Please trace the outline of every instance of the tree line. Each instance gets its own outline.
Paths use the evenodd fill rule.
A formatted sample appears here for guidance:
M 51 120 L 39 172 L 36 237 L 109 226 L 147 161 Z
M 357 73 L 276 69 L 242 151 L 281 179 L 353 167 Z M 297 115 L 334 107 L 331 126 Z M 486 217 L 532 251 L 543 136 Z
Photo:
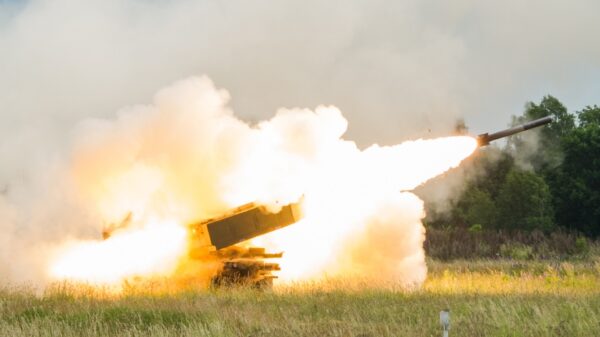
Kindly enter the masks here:
M 512 118 L 512 126 L 550 115 L 555 120 L 545 127 L 511 136 L 505 144 L 485 147 L 468 159 L 464 169 L 466 177 L 462 192 L 450 202 L 449 211 L 437 212 L 426 204 L 428 212 L 427 225 L 435 227 L 465 227 L 474 230 L 485 230 L 489 229 L 529 231 L 539 230 L 547 233 L 559 230 L 575 231 L 590 237 L 600 237 L 600 107 L 593 105 L 572 113 L 557 99 L 546 95 L 539 104 L 527 102 L 523 114 Z M 465 131 L 464 123 L 458 123 L 457 131 Z

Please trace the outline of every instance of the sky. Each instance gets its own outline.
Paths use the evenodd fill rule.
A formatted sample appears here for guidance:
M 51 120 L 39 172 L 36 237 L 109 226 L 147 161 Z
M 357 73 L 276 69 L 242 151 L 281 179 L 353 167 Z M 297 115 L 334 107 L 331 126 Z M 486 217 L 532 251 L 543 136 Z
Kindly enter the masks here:
M 539 101 L 546 93 L 556 96 L 573 111 L 600 102 L 600 46 L 598 42 L 600 2 L 593 0 L 545 0 L 488 2 L 471 0 L 443 1 L 319 1 L 315 0 L 297 1 L 232 0 L 228 1 L 156 0 L 1 0 L 0 5 L 0 162 L 31 164 L 37 157 L 41 163 L 68 142 L 71 130 L 85 119 L 111 117 L 124 107 L 151 102 L 153 93 L 177 80 L 198 75 L 207 75 L 221 88 L 230 91 L 232 108 L 245 120 L 255 122 L 270 118 L 281 107 L 315 107 L 322 104 L 337 106 L 349 121 L 349 130 L 345 137 L 356 141 L 363 148 L 373 143 L 396 144 L 407 139 L 448 135 L 457 119 L 463 118 L 474 135 L 507 126 L 511 115 L 520 114 L 526 101 Z M 7 171 L 0 168 L 0 177 Z

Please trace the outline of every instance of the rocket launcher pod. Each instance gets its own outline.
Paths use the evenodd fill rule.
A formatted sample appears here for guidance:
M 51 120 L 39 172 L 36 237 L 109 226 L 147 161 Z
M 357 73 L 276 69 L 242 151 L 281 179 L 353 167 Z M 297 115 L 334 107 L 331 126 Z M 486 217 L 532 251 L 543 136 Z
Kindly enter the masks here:
M 553 121 L 552 117 L 547 116 L 542 118 L 531 121 L 524 124 L 490 134 L 486 133 L 478 135 L 477 138 L 478 146 L 481 147 L 489 145 L 490 142 L 498 139 L 503 138 L 534 128 L 550 123 Z
M 301 216 L 299 204 L 291 204 L 283 207 L 276 213 L 272 213 L 263 207 L 251 203 L 236 208 L 217 218 L 208 219 L 190 226 L 193 231 L 202 232 L 210 240 L 210 245 L 214 246 L 217 250 L 229 247 L 239 243 L 262 235 L 292 224 L 298 221 Z

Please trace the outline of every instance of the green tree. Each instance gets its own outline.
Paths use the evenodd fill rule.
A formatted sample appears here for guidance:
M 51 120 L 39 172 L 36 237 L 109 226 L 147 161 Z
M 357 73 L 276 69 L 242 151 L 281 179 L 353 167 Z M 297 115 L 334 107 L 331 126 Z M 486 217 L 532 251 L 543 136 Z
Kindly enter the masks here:
M 537 119 L 547 116 L 553 116 L 553 123 L 541 129 L 540 130 L 544 136 L 548 141 L 558 141 L 564 136 L 571 132 L 575 127 L 575 116 L 567 111 L 567 109 L 559 100 L 552 96 L 546 95 L 538 105 L 532 102 L 526 103 L 526 109 L 523 116 L 517 119 L 521 121 Z
M 575 114 L 570 114 L 562 103 L 552 96 L 545 96 L 539 104 L 528 102 L 522 116 L 513 117 L 513 125 L 551 115 L 555 121 L 549 125 L 511 137 L 505 148 L 491 146 L 480 150 L 472 159 L 467 170 L 471 175 L 465 192 L 454 202 L 449 223 L 471 226 L 478 223 L 489 227 L 491 223 L 500 228 L 531 230 L 535 229 L 552 230 L 556 225 L 577 230 L 592 236 L 600 236 L 600 109 L 597 105 L 589 106 Z M 531 171 L 516 168 L 529 166 Z
M 590 126 L 600 126 L 600 107 L 595 105 L 593 106 L 589 106 L 579 112 L 577 117 L 579 122 L 579 126 L 584 128 Z
M 576 229 L 592 236 L 600 236 L 600 107 L 594 106 L 586 108 L 578 113 L 579 126 L 570 133 L 564 137 L 562 146 L 564 153 L 564 160 L 560 170 L 551 176 L 552 180 L 552 187 L 557 220 L 560 225 L 569 228 Z
M 544 173 L 557 167 L 562 163 L 563 157 L 563 152 L 561 146 L 563 138 L 572 132 L 575 127 L 575 117 L 567 111 L 566 107 L 556 98 L 548 95 L 543 98 L 539 104 L 531 102 L 527 103 L 523 115 L 518 117 L 513 117 L 513 125 L 521 124 L 531 120 L 538 119 L 547 116 L 553 116 L 553 122 L 543 127 L 513 136 L 509 142 L 509 147 L 515 157 L 528 164 L 530 164 L 535 171 Z
M 506 178 L 506 176 L 514 166 L 514 158 L 506 151 L 494 146 L 490 146 L 480 150 L 475 156 L 472 171 L 478 174 L 473 183 L 477 188 L 489 194 L 492 199 L 496 198 Z
M 471 185 L 463 194 L 456 206 L 456 216 L 465 224 L 469 227 L 478 224 L 485 228 L 489 228 L 494 226 L 497 214 L 496 206 L 489 193 Z
M 552 197 L 548 186 L 542 177 L 531 172 L 514 169 L 509 172 L 496 200 L 498 209 L 498 226 L 502 228 L 528 230 L 538 229 L 545 230 L 551 230 L 554 225 L 552 203 Z
M 428 223 L 436 228 L 449 224 L 453 226 L 471 227 L 478 224 L 488 229 L 497 225 L 497 209 L 495 199 L 504 183 L 507 173 L 514 167 L 514 160 L 506 151 L 494 146 L 489 146 L 479 150 L 462 165 L 467 178 L 467 186 L 452 202 L 450 212 L 436 212 L 435 208 L 426 204 L 427 209 Z

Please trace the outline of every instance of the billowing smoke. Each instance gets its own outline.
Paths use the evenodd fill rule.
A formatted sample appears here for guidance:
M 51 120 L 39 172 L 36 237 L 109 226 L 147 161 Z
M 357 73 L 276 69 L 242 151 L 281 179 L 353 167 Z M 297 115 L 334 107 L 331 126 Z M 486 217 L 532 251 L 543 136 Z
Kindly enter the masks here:
M 591 103 L 598 90 L 596 82 L 600 47 L 593 43 L 599 22 L 595 16 L 600 3 L 590 0 L 573 3 L 557 0 L 527 2 L 512 0 L 493 5 L 472 1 L 445 3 L 412 0 L 399 2 L 367 1 L 339 4 L 321 1 L 200 1 L 94 0 L 85 2 L 70 0 L 0 1 L 0 194 L 0 276 L 22 281 L 41 279 L 38 256 L 42 256 L 67 234 L 77 238 L 95 238 L 103 224 L 121 216 L 122 207 L 109 212 L 110 202 L 97 209 L 88 206 L 101 192 L 81 189 L 76 183 L 95 174 L 83 161 L 86 150 L 104 142 L 101 130 L 122 138 L 114 143 L 115 164 L 105 163 L 108 172 L 116 171 L 137 135 L 115 132 L 114 125 L 130 125 L 122 119 L 136 119 L 130 108 L 115 122 L 102 121 L 121 107 L 147 100 L 159 86 L 193 74 L 208 73 L 236 97 L 230 104 L 244 121 L 269 120 L 273 111 L 282 106 L 316 106 L 325 103 L 340 107 L 349 122 L 348 136 L 363 148 L 373 143 L 396 144 L 405 139 L 449 134 L 457 117 L 464 117 L 475 134 L 504 125 L 510 115 L 520 112 L 523 102 L 551 92 L 573 108 Z M 224 192 L 228 187 L 211 185 L 218 168 L 232 165 L 227 149 L 205 149 L 188 162 L 189 169 L 179 167 L 178 174 L 198 178 L 193 171 L 214 150 L 216 167 L 203 167 L 203 193 L 186 183 L 176 187 L 179 193 L 201 201 L 194 212 L 215 213 L 241 196 L 209 193 L 209 186 Z M 154 189 L 163 176 L 146 164 L 137 166 L 132 174 L 111 180 L 105 188 L 127 183 L 136 193 Z M 164 200 L 192 218 L 191 206 Z M 257 196 L 258 182 L 255 187 L 244 185 L 244 197 Z M 231 172 L 229 182 L 247 180 L 243 172 Z M 70 174 L 78 167 L 76 179 Z
M 46 238 L 39 235 L 39 230 L 21 231 L 15 229 L 4 231 L 4 237 L 20 237 L 33 246 L 23 247 L 9 244 L 2 263 L 30 270 L 35 279 L 70 277 L 103 282 L 114 282 L 128 276 L 172 272 L 180 255 L 185 253 L 185 231 L 178 229 L 189 223 L 217 215 L 243 203 L 255 202 L 274 208 L 302 199 L 305 216 L 301 222 L 256 241 L 272 248 L 285 250 L 286 254 L 282 264 L 284 279 L 297 280 L 326 274 L 339 275 L 375 276 L 410 284 L 423 282 L 426 271 L 422 246 L 424 231 L 420 220 L 424 216 L 422 201 L 407 191 L 456 165 L 475 149 L 475 140 L 469 137 L 455 137 L 414 141 L 391 147 L 372 146 L 361 151 L 354 142 L 342 139 L 348 125 L 338 108 L 321 106 L 314 109 L 280 109 L 273 118 L 251 125 L 237 118 L 228 104 L 230 94 L 216 88 L 207 77 L 180 81 L 158 92 L 152 104 L 129 107 L 118 112 L 116 118 L 87 120 L 79 125 L 73 135 L 69 155 L 48 172 L 44 188 L 58 192 L 40 197 L 39 201 L 47 210 L 31 210 L 37 218 L 34 224 L 56 232 Z M 125 219 L 130 212 L 132 227 L 141 230 L 101 242 L 98 237 L 102 226 Z M 9 276 L 24 276 L 18 272 L 7 272 Z M 14 257 L 26 256 L 26 261 Z
M 598 89 L 600 46 L 591 43 L 600 27 L 594 14 L 600 10 L 596 0 L 581 0 L 575 4 L 559 0 L 537 0 L 526 3 L 516 0 L 492 4 L 466 0 L 451 3 L 413 0 L 395 1 L 356 1 L 342 5 L 315 0 L 303 1 L 214 1 L 94 0 L 83 2 L 71 0 L 9 0 L 0 2 L 0 138 L 0 159 L 4 165 L 0 169 L 2 180 L 20 175 L 21 166 L 30 166 L 30 157 L 64 145 L 66 133 L 83 118 L 107 116 L 120 107 L 137 102 L 147 101 L 155 89 L 173 81 L 193 74 L 206 73 L 233 93 L 235 110 L 246 120 L 263 120 L 281 106 L 315 106 L 325 103 L 337 105 L 350 121 L 349 136 L 363 146 L 376 142 L 393 145 L 406 138 L 449 135 L 456 117 L 463 117 L 475 133 L 506 125 L 511 115 L 520 113 L 524 102 L 551 93 L 575 109 L 594 102 Z M 31 153 L 24 162 L 13 148 Z

